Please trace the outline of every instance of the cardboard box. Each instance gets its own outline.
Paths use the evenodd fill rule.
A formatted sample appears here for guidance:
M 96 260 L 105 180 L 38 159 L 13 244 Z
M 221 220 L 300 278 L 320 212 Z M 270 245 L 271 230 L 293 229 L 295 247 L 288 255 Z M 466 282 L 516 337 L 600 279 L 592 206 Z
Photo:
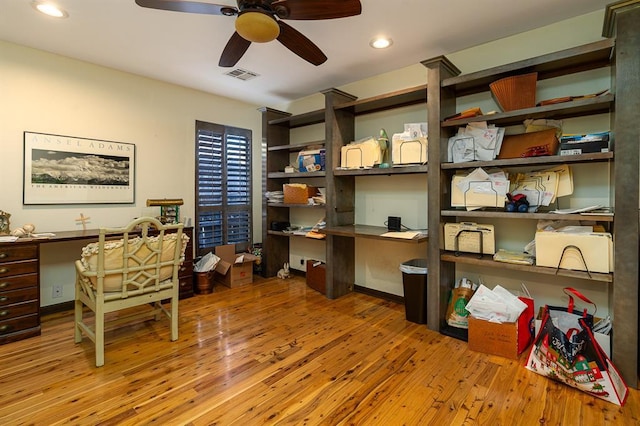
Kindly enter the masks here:
M 520 354 L 526 350 L 533 341 L 534 335 L 534 303 L 533 299 L 525 297 L 519 297 L 519 299 L 526 303 L 527 307 L 522 313 L 516 322 L 508 323 L 496 323 L 485 320 L 479 319 L 469 316 L 468 321 L 468 341 L 469 349 L 476 351 L 504 357 L 512 359 L 518 359 Z
M 577 155 L 586 153 L 609 152 L 610 132 L 600 132 L 602 133 L 563 135 L 560 140 L 560 155 Z
M 283 184 L 284 202 L 286 204 L 308 204 L 308 199 L 313 197 L 318 194 L 318 188 L 304 184 L 295 184 Z
M 559 154 L 562 155 L 576 155 L 588 153 L 609 152 L 609 140 L 605 141 L 596 141 L 574 142 L 561 142 Z
M 253 279 L 253 262 L 258 258 L 250 253 L 244 253 L 236 254 L 235 249 L 235 244 L 229 244 L 215 247 L 215 255 L 221 258 L 215 269 L 214 280 L 228 287 L 233 288 L 252 283 Z
M 318 291 L 324 295 L 326 294 L 326 264 L 322 262 L 314 260 L 307 260 L 306 265 L 306 281 L 307 285 L 313 289 Z
M 298 167 L 300 172 L 306 172 L 325 171 L 325 159 L 326 157 L 324 148 L 320 149 L 300 151 L 298 155 Z

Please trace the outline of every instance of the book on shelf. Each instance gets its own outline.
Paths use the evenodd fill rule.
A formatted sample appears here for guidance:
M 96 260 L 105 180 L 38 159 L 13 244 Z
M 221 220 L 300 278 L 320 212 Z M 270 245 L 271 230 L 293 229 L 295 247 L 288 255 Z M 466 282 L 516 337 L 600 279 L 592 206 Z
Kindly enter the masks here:
M 424 237 L 428 235 L 426 230 L 419 230 L 417 231 L 390 231 L 380 235 L 383 237 L 405 239 L 411 240 L 412 239 L 418 239 Z
M 470 118 L 478 116 L 483 115 L 482 111 L 481 111 L 480 107 L 473 107 L 445 118 L 445 121 L 455 120 L 467 118 Z

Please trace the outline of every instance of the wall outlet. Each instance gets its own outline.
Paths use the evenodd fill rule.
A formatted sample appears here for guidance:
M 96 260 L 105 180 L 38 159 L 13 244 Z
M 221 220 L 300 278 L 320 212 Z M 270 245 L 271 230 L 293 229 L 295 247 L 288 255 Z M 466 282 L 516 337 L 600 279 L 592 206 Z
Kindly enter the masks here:
M 62 285 L 53 285 L 52 290 L 52 297 L 55 298 L 59 298 L 63 296 L 63 289 Z
M 305 256 L 293 255 L 294 254 L 290 255 L 290 268 L 293 269 L 301 271 L 306 271 L 306 260 Z

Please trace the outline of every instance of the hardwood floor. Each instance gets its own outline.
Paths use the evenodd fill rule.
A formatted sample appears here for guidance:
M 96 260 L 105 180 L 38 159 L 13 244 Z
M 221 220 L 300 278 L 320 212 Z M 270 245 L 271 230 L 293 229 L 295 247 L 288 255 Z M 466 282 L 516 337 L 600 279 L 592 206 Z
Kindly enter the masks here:
M 43 317 L 41 336 L 0 346 L 0 425 L 34 424 L 39 425 L 69 424 L 88 425 L 137 424 L 188 425 L 428 425 L 628 425 L 640 423 L 640 392 L 632 389 L 624 408 L 597 399 L 533 373 L 523 368 L 524 359 L 516 361 L 469 351 L 466 344 L 405 320 L 403 305 L 356 293 L 332 301 L 306 286 L 302 278 L 258 280 L 251 285 L 233 289 L 217 287 L 211 295 L 200 295 L 181 301 L 180 339 L 170 343 L 168 319 L 139 323 L 106 332 L 105 367 L 95 368 L 93 344 L 86 338 L 77 346 L 73 341 L 73 319 L 71 311 Z

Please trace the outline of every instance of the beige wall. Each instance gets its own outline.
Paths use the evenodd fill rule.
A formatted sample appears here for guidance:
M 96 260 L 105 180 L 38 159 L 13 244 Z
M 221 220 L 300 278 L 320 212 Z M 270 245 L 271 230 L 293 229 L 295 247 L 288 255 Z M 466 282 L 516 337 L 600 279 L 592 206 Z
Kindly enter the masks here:
M 254 196 L 256 201 L 254 212 L 256 235 L 261 235 L 260 209 L 261 189 L 261 117 L 256 106 L 137 76 L 0 41 L 0 143 L 2 150 L 0 209 L 11 213 L 12 228 L 32 222 L 40 232 L 82 229 L 74 220 L 81 213 L 91 218 L 89 227 L 118 226 L 144 214 L 160 214 L 144 205 L 148 198 L 184 198 L 185 204 L 181 210 L 181 216 L 194 218 L 194 129 L 195 119 L 251 129 L 254 143 Z M 29 131 L 131 143 L 136 145 L 136 166 L 135 203 L 128 205 L 87 205 L 23 206 L 22 201 L 23 131 Z M 65 243 L 43 246 L 41 297 L 43 306 L 73 299 L 73 271 L 69 259 L 77 258 L 81 244 Z M 51 285 L 63 282 L 63 298 L 51 299 Z
M 195 119 L 252 129 L 254 145 L 254 241 L 260 241 L 261 118 L 256 106 L 129 74 L 0 41 L 0 145 L 3 149 L 0 182 L 2 186 L 0 209 L 11 212 L 13 227 L 33 222 L 40 231 L 81 229 L 74 220 L 81 212 L 92 218 L 89 226 L 120 225 L 132 218 L 150 212 L 144 205 L 147 198 L 179 197 L 185 200 L 181 215 L 193 218 L 194 189 L 193 185 L 194 163 L 193 144 Z M 22 206 L 22 136 L 23 130 L 132 143 L 136 146 L 136 203 L 132 205 L 88 205 Z M 604 10 L 515 36 L 446 55 L 465 73 L 594 41 L 600 39 Z M 408 258 L 427 256 L 425 245 L 376 244 L 374 249 L 364 241 L 357 241 L 356 284 L 402 296 L 402 277 L 397 265 Z M 82 243 L 43 246 L 41 295 L 43 307 L 73 298 L 73 273 L 69 261 L 76 258 Z M 398 215 L 413 221 L 418 228 L 426 224 L 426 191 L 410 203 L 395 203 L 393 212 L 381 211 L 376 199 L 386 199 L 394 190 L 393 185 L 382 185 L 373 179 L 358 181 L 359 192 L 356 201 L 358 220 L 377 222 L 388 215 Z M 409 67 L 346 85 L 340 89 L 362 98 L 422 84 L 426 81 L 426 70 L 420 63 Z M 411 110 L 358 119 L 356 133 L 360 137 L 375 133 L 379 127 L 386 127 L 390 134 L 400 130 L 402 123 L 412 121 L 426 121 L 426 111 Z M 297 113 L 323 108 L 323 95 L 313 95 L 289 104 L 269 107 Z M 293 251 L 300 250 L 296 255 L 319 257 L 324 252 L 315 245 L 293 244 Z M 51 299 L 51 287 L 54 282 L 64 284 L 63 298 Z M 401 186 L 421 185 L 401 176 L 395 184 Z M 319 135 L 301 135 L 302 140 L 317 140 L 325 136 Z M 416 213 L 415 202 L 424 204 L 424 214 Z M 484 271 L 470 271 L 474 278 Z
M 604 11 L 598 11 L 555 24 L 446 55 L 464 74 L 600 40 Z M 427 193 L 417 191 L 409 201 L 390 203 L 388 197 L 395 197 L 394 191 L 402 198 L 404 189 L 419 186 L 418 177 L 362 177 L 357 179 L 356 222 L 371 225 L 383 225 L 382 221 L 387 215 L 401 216 L 408 226 L 421 227 L 426 218 Z M 359 238 L 356 242 L 356 284 L 392 294 L 403 295 L 402 274 L 398 268 L 399 264 L 412 258 L 427 256 L 426 246 L 388 242 L 371 244 L 369 240 Z M 520 274 L 497 272 L 491 268 L 460 267 L 458 276 L 466 276 L 477 281 L 481 276 L 490 287 L 498 283 L 515 290 L 520 290 L 520 282 L 526 281 L 541 303 L 553 302 L 559 294 L 558 285 L 584 286 L 586 282 L 579 280 L 568 280 L 558 283 L 552 278 L 533 274 L 525 278 Z M 426 68 L 419 63 L 399 70 L 349 84 L 338 88 L 361 99 L 426 83 Z M 384 127 L 389 134 L 401 131 L 404 122 L 426 121 L 426 110 L 422 106 L 360 117 L 356 121 L 356 138 L 376 135 L 379 128 Z M 563 200 L 565 208 L 599 202 L 608 203 L 609 174 L 608 165 L 603 165 L 594 176 L 593 169 L 586 169 L 581 173 L 581 166 L 574 167 L 577 173 L 576 195 L 570 200 Z M 542 99 L 571 94 L 592 93 L 609 86 L 609 75 L 606 69 L 572 81 L 545 81 L 538 84 L 538 98 Z M 565 121 L 565 132 L 598 131 L 609 130 L 608 116 L 569 120 Z M 321 108 L 325 105 L 323 95 L 314 95 L 276 108 L 298 113 Z M 533 235 L 535 223 L 530 224 L 531 228 L 523 230 L 520 222 L 503 231 L 499 246 L 515 250 L 521 248 L 510 241 L 509 236 L 517 234 L 520 239 L 527 238 L 523 232 Z M 484 111 L 499 110 L 493 100 L 482 94 L 462 101 L 457 110 L 472 106 L 481 106 Z M 587 282 L 589 295 L 606 311 L 607 303 L 607 286 L 594 286 Z M 302 136 L 301 141 L 322 138 L 321 134 Z

